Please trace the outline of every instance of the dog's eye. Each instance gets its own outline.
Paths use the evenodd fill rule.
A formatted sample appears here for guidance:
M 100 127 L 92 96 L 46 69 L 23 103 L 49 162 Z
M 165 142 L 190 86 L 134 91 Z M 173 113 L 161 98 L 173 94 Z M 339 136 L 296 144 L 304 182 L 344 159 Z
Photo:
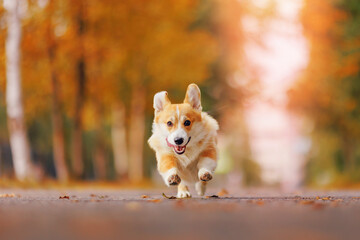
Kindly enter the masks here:
M 190 126 L 191 122 L 188 120 L 187 119 L 184 123 L 184 126 Z
M 167 126 L 171 127 L 173 124 L 171 121 L 168 121 L 167 124 Z

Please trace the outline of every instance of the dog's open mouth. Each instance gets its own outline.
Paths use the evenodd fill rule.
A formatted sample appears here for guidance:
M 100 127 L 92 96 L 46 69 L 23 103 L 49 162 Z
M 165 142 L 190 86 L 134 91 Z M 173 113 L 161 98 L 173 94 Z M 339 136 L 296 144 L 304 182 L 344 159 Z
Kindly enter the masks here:
M 174 150 L 178 155 L 179 153 L 179 155 L 184 153 L 186 149 L 186 146 L 173 146 Z
M 186 151 L 186 147 L 187 145 L 190 141 L 191 137 L 190 136 L 187 142 L 184 146 L 173 145 L 168 142 L 167 138 L 166 137 L 167 144 L 168 146 L 173 148 L 175 152 L 176 153 L 180 155 L 184 153 Z

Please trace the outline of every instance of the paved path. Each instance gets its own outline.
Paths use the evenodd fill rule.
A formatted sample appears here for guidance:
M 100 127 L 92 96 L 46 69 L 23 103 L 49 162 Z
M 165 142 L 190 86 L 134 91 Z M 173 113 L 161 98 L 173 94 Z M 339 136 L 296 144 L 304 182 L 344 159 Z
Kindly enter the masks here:
M 196 198 L 180 200 L 165 199 L 161 194 L 164 190 L 138 190 L 134 191 L 118 190 L 28 190 L 0 189 L 0 239 L 59 239 L 63 240 L 80 239 L 234 239 L 360 239 L 360 191 L 338 192 L 308 192 L 289 194 L 282 194 L 275 191 L 253 191 L 233 193 L 215 198 Z M 173 192 L 165 188 L 165 193 L 170 196 Z

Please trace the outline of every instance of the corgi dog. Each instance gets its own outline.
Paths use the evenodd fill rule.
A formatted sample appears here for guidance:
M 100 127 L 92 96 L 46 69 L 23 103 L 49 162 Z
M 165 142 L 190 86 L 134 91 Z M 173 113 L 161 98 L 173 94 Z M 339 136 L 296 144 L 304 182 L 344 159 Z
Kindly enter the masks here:
M 192 183 L 195 183 L 195 189 L 200 196 L 204 195 L 207 182 L 213 178 L 213 173 L 217 165 L 217 132 L 219 128 L 217 121 L 206 113 L 202 111 L 200 90 L 196 84 L 190 84 L 187 89 L 186 95 L 182 104 L 172 104 L 169 99 L 166 91 L 156 93 L 154 97 L 153 106 L 155 110 L 155 114 L 152 129 L 152 135 L 148 141 L 149 145 L 156 152 L 157 168 L 164 181 L 167 186 L 178 186 L 177 198 L 184 198 L 191 197 L 188 186 Z

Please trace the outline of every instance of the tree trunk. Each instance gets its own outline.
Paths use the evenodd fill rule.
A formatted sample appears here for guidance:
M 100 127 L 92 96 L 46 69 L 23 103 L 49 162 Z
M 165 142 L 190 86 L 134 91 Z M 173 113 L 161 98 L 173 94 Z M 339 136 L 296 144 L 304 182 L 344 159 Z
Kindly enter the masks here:
M 9 135 L 13 161 L 16 178 L 20 180 L 24 180 L 27 178 L 32 177 L 32 167 L 30 155 L 30 149 L 26 133 L 26 127 L 24 121 L 24 116 L 22 100 L 21 73 L 20 65 L 21 51 L 20 43 L 21 39 L 21 24 L 19 14 L 19 7 L 20 1 L 18 0 L 4 1 L 4 6 L 7 10 L 7 28 L 6 51 L 6 75 L 7 79 L 6 86 L 6 98 L 7 112 Z
M 52 132 L 53 138 L 53 155 L 55 166 L 57 178 L 62 182 L 67 182 L 69 178 L 69 173 L 66 165 L 65 154 L 64 132 L 63 121 L 61 113 L 61 106 L 59 98 L 59 85 L 57 76 L 54 65 L 54 48 L 49 48 L 50 61 L 51 67 L 51 72 L 52 94 L 52 128 L 53 134 Z
M 112 136 L 112 143 L 114 158 L 115 169 L 117 177 L 120 178 L 126 177 L 128 174 L 128 167 L 127 144 L 126 138 L 125 117 L 125 108 L 123 103 L 118 103 L 113 106 L 112 111 L 112 128 L 111 132 Z
M 129 152 L 129 177 L 130 181 L 135 182 L 140 182 L 143 178 L 143 146 L 144 142 L 145 122 L 145 89 L 140 86 L 133 88 L 132 93 L 132 100 L 130 113 Z
M 342 147 L 343 155 L 344 159 L 345 169 L 347 172 L 348 173 L 353 173 L 356 168 L 356 160 L 354 154 L 354 146 L 353 144 L 354 140 L 347 134 L 343 133 L 342 136 Z
M 48 54 L 51 81 L 52 97 L 52 110 L 51 114 L 52 120 L 52 128 L 53 150 L 53 156 L 56 174 L 57 179 L 63 182 L 67 182 L 69 179 L 69 173 L 68 169 L 66 165 L 65 153 L 65 149 L 64 130 L 62 114 L 62 109 L 60 97 L 60 93 L 61 91 L 58 79 L 58 74 L 56 70 L 55 60 L 57 47 L 56 45 L 54 33 L 54 26 L 51 18 L 55 11 L 55 1 L 50 1 L 47 6 L 45 10 L 47 14 L 46 29 L 47 52 Z
M 106 160 L 105 145 L 104 129 L 102 115 L 103 117 L 103 112 L 99 103 L 95 103 L 97 104 L 96 109 L 96 114 L 95 118 L 96 122 L 96 136 L 94 161 L 95 173 L 96 178 L 102 180 L 106 179 L 106 175 L 107 171 L 106 166 Z
M 106 162 L 106 157 L 105 150 L 101 137 L 98 136 L 97 142 L 96 145 L 95 154 L 94 158 L 95 162 L 94 167 L 95 165 L 95 174 L 96 178 L 101 180 L 105 180 L 107 175 Z
M 75 111 L 73 131 L 72 140 L 72 156 L 73 170 L 76 177 L 81 177 L 83 173 L 83 165 L 82 142 L 82 113 L 84 101 L 85 83 L 85 76 L 84 72 L 85 64 L 83 60 L 79 60 L 77 68 L 78 77 L 77 78 L 77 95 L 75 101 Z
M 85 87 L 86 81 L 85 68 L 86 68 L 83 50 L 83 41 L 85 24 L 84 20 L 83 7 L 83 3 L 81 0 L 79 3 L 79 9 L 77 17 L 78 31 L 77 30 L 78 35 L 79 47 L 80 54 L 77 63 L 76 68 L 77 76 L 76 81 L 77 89 L 75 103 L 75 111 L 73 132 L 72 139 L 72 157 L 73 169 L 75 177 L 80 178 L 83 174 L 83 165 L 82 142 L 82 114 L 85 97 Z

